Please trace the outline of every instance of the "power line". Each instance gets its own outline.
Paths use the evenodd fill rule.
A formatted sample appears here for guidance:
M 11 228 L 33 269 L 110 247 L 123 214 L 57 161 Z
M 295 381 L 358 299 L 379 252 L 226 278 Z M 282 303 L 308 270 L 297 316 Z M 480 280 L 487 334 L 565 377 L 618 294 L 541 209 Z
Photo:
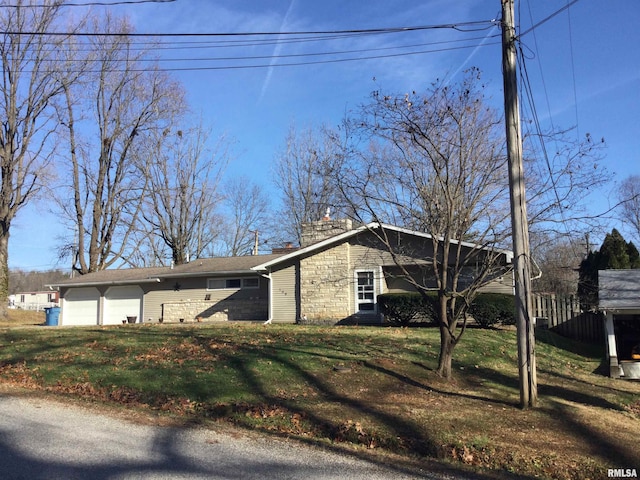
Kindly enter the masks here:
M 254 40 L 222 40 L 206 42 L 207 41 L 137 42 L 127 42 L 127 46 L 132 46 L 131 50 L 180 50 L 226 49 L 242 47 L 256 47 L 291 44 L 338 40 L 352 37 L 336 35 L 334 36 L 296 37 L 282 40 L 276 39 Z M 388 47 L 370 48 L 368 51 L 401 48 L 414 48 L 435 45 L 483 40 L 487 38 L 496 38 L 500 35 L 497 34 L 492 36 L 474 37 L 452 40 L 446 40 L 435 42 L 420 43 L 400 45 Z M 89 45 L 86 43 L 66 42 L 65 45 L 71 47 Z M 90 48 L 80 48 L 73 51 L 82 52 L 93 51 L 96 49 Z M 60 44 L 52 42 L 51 44 L 56 46 L 56 51 Z
M 0 34 L 15 35 L 50 36 L 84 37 L 88 36 L 95 37 L 116 37 L 120 36 L 135 37 L 163 37 L 167 38 L 186 37 L 236 37 L 269 36 L 316 35 L 343 35 L 354 36 L 376 34 L 387 34 L 431 30 L 446 29 L 468 32 L 490 29 L 499 23 L 495 20 L 485 20 L 446 24 L 399 27 L 390 27 L 367 29 L 329 30 L 305 31 L 294 31 L 276 32 L 272 31 L 256 32 L 220 32 L 184 33 L 144 33 L 132 32 L 128 33 L 92 32 L 51 32 L 29 31 L 10 31 L 0 32 Z
M 579 1 L 580 0 L 573 0 L 568 3 L 563 7 L 559 9 L 532 26 L 526 30 L 521 32 L 517 37 L 521 37 L 529 33 L 553 18 Z
M 445 28 L 456 30 L 462 34 L 492 28 L 498 23 L 494 20 L 435 25 L 363 29 L 275 32 L 199 33 L 145 34 L 100 32 L 95 34 L 98 38 L 114 38 L 113 43 L 120 43 L 116 38 L 147 37 L 169 37 L 157 42 L 125 42 L 129 52 L 136 51 L 142 52 L 136 58 L 122 61 L 123 68 L 108 69 L 113 72 L 124 71 L 202 71 L 251 69 L 329 64 L 429 54 L 492 45 L 496 43 L 485 43 L 488 38 L 494 38 L 500 35 L 462 38 L 431 42 L 419 42 L 368 48 L 356 48 L 327 51 L 280 54 L 211 56 L 164 58 L 159 55 L 150 58 L 145 53 L 159 52 L 163 50 L 206 50 L 255 47 L 293 43 L 314 43 L 359 38 L 366 36 L 417 32 Z M 64 53 L 93 52 L 105 45 L 94 45 L 86 41 L 72 42 L 61 44 L 52 39 L 50 45 L 55 46 L 55 51 Z M 54 32 L 54 36 L 65 35 L 71 37 L 86 38 L 94 34 L 73 32 L 66 33 Z M 204 66 L 188 65 L 195 62 L 201 65 L 205 62 L 236 62 L 229 65 L 214 65 Z M 215 38 L 207 41 L 171 40 L 184 37 Z M 172 62 L 185 62 L 188 66 L 180 67 L 162 66 Z M 46 58 L 40 60 L 69 63 L 60 58 Z M 283 59 L 307 59 L 307 61 L 274 62 Z M 237 64 L 265 59 L 266 63 Z M 33 34 L 25 32 L 5 32 L 9 34 Z M 313 59 L 330 56 L 334 58 Z M 153 66 L 143 67 L 152 62 Z M 100 43 L 110 44 L 109 40 Z M 81 47 L 73 50 L 74 45 Z M 255 36 L 267 37 L 261 39 Z
M 127 68 L 126 71 L 133 72 L 161 71 L 168 72 L 201 71 L 232 70 L 255 69 L 266 68 L 289 67 L 330 64 L 370 60 L 399 57 L 458 50 L 468 48 L 475 48 L 477 45 L 467 45 L 469 46 L 445 48 L 441 49 L 399 53 L 395 54 L 377 55 L 349 58 L 332 59 L 316 61 L 281 63 L 274 63 L 239 65 L 209 66 L 203 67 L 160 67 L 151 69 L 143 68 Z M 109 72 L 122 72 L 126 69 L 108 69 Z M 263 57 L 266 58 L 282 58 L 286 56 L 275 56 L 273 57 Z M 482 46 L 499 44 L 498 42 L 482 45 Z M 85 73 L 97 73 L 97 72 L 88 71 Z
M 104 6 L 131 5 L 149 3 L 172 3 L 177 0 L 118 0 L 113 2 L 95 1 L 91 2 L 75 3 L 46 4 L 26 5 L 21 5 L 17 4 L 11 5 L 0 5 L 0 8 L 17 8 L 22 7 L 37 8 L 68 7 Z
M 241 65 L 208 66 L 198 67 L 163 67 L 159 66 L 156 68 L 126 68 L 120 69 L 116 68 L 104 70 L 110 72 L 139 72 L 158 71 L 169 72 L 202 71 L 234 70 L 289 67 L 330 64 L 370 60 L 401 57 L 458 50 L 480 46 L 486 46 L 499 44 L 499 42 L 494 42 L 477 45 L 469 45 L 454 47 L 390 54 L 374 55 L 358 57 L 330 59 L 324 60 L 300 62 L 255 64 Z M 331 53 L 325 54 L 278 55 L 273 56 L 253 57 L 255 59 L 274 59 L 300 56 L 327 55 Z M 138 62 L 155 62 L 162 63 L 162 59 L 155 60 L 138 60 Z M 83 70 L 86 73 L 98 73 L 97 71 Z M 178 59 L 173 59 L 170 61 L 181 61 Z M 75 73 L 71 70 L 68 70 L 69 73 Z M 251 59 L 252 57 L 245 57 L 245 59 Z
M 485 37 L 476 38 L 414 44 L 372 48 L 316 52 L 292 54 L 259 55 L 249 56 L 225 56 L 203 57 L 157 58 L 149 59 L 139 58 L 135 61 L 142 62 L 180 62 L 227 61 L 262 60 L 266 59 L 271 60 L 287 58 L 297 58 L 314 57 L 334 55 L 343 55 L 357 53 L 365 53 L 406 49 L 431 46 L 444 45 L 485 39 Z M 474 48 L 483 44 L 473 44 L 451 47 L 411 52 L 401 52 L 392 56 L 410 55 L 445 51 L 468 48 Z M 354 57 L 353 60 L 376 58 L 381 58 L 385 56 Z M 40 61 L 61 62 L 61 59 L 43 59 Z M 163 48 L 153 48 L 153 51 L 159 50 L 163 50 Z M 175 47 L 175 49 L 185 49 L 185 47 Z M 93 51 L 93 49 L 73 51 Z M 499 35 L 496 35 L 488 38 L 494 38 Z

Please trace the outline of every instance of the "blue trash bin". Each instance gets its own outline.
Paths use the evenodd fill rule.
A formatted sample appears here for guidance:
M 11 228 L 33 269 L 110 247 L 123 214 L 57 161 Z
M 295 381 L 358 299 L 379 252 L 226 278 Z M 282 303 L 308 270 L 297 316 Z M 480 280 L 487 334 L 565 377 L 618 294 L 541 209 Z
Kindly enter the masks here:
M 48 307 L 50 308 L 45 308 L 46 320 L 45 325 L 48 326 L 57 326 L 58 324 L 59 317 L 60 311 L 60 307 Z

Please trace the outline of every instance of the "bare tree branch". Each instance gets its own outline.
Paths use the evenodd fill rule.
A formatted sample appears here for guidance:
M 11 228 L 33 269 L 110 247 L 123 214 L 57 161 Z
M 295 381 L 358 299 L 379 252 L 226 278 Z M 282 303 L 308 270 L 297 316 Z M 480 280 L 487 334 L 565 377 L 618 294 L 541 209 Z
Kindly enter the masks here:
M 319 130 L 309 128 L 298 132 L 292 125 L 287 136 L 285 146 L 277 157 L 274 175 L 275 183 L 280 192 L 283 205 L 280 215 L 282 227 L 289 239 L 294 239 L 300 244 L 302 240 L 302 223 L 319 220 L 324 216 L 328 208 L 337 213 L 344 202 L 340 197 L 331 173 L 333 169 L 332 164 L 338 154 L 331 138 L 331 132 L 325 127 Z
M 71 183 L 60 189 L 60 204 L 65 205 L 66 199 L 73 198 L 73 204 L 63 207 L 63 211 L 74 226 L 75 240 L 74 269 L 82 274 L 104 269 L 115 264 L 132 248 L 130 240 L 139 227 L 140 214 L 149 178 L 139 174 L 138 148 L 145 138 L 163 130 L 174 118 L 185 111 L 182 89 L 165 75 L 152 70 L 141 71 L 135 67 L 145 54 L 133 49 L 128 34 L 132 30 L 127 22 L 108 15 L 103 18 L 94 20 L 94 29 L 121 34 L 108 39 L 104 37 L 88 38 L 90 55 L 82 59 L 88 66 L 80 82 L 65 82 L 65 107 L 59 109 L 69 144 L 69 163 Z M 91 112 L 92 116 L 76 114 L 83 111 Z
M 266 192 L 261 185 L 251 182 L 248 177 L 242 176 L 226 182 L 223 190 L 224 194 L 224 205 L 227 212 L 220 238 L 223 247 L 221 254 L 231 256 L 245 255 L 254 253 L 254 245 L 257 237 L 259 245 L 264 244 L 269 237 L 269 232 L 271 228 L 270 201 Z
M 501 249 L 509 235 L 506 166 L 499 116 L 484 104 L 477 70 L 471 70 L 463 82 L 451 87 L 436 82 L 425 94 L 386 95 L 374 91 L 371 101 L 342 126 L 350 141 L 343 148 L 345 162 L 333 173 L 342 192 L 360 221 L 390 222 L 426 233 L 430 246 L 409 244 L 389 235 L 385 229 L 371 229 L 380 242 L 390 253 L 403 278 L 426 297 L 435 290 L 438 296 L 438 321 L 442 338 L 438 373 L 450 378 L 452 354 L 466 327 L 468 309 L 477 292 L 489 282 L 506 271 L 505 254 Z M 426 264 L 410 260 L 426 256 L 424 252 L 431 252 Z
M 223 173 L 228 163 L 230 143 L 225 136 L 220 137 L 214 151 L 207 151 L 208 134 L 201 125 L 187 130 L 175 130 L 167 129 L 151 138 L 147 145 L 141 166 L 149 186 L 144 203 L 143 215 L 149 234 L 148 238 L 158 237 L 162 242 L 148 244 L 156 259 L 160 260 L 161 254 L 156 248 L 161 245 L 169 249 L 170 259 L 176 264 L 186 263 L 190 257 L 197 258 L 209 251 L 218 234 L 217 210 L 221 200 L 220 185 Z M 160 263 L 166 263 L 166 258 Z
M 0 298 L 0 316 L 6 315 L 8 288 L 8 247 L 11 223 L 20 209 L 40 191 L 48 174 L 47 169 L 55 152 L 55 143 L 53 139 L 57 128 L 52 107 L 53 100 L 63 91 L 55 73 L 57 55 L 60 51 L 59 46 L 65 40 L 64 36 L 51 38 L 41 32 L 52 31 L 59 14 L 59 2 L 44 0 L 38 9 L 20 1 L 12 8 L 0 8 L 0 31 L 9 33 L 0 33 L 0 61 L 2 65 L 2 77 L 0 81 Z

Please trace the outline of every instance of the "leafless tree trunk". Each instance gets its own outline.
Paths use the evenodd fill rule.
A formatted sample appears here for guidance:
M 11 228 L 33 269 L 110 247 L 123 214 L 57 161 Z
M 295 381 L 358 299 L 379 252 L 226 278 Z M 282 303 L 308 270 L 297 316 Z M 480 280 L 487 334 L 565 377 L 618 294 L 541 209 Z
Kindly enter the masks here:
M 114 34 L 90 38 L 85 46 L 91 53 L 86 57 L 87 70 L 80 87 L 65 87 L 64 123 L 69 143 L 70 176 L 71 182 L 63 192 L 60 202 L 67 217 L 74 225 L 75 239 L 70 246 L 74 256 L 74 269 L 81 274 L 102 270 L 122 260 L 123 255 L 132 248 L 130 240 L 138 227 L 140 213 L 149 178 L 139 172 L 138 147 L 146 137 L 164 129 L 172 119 L 184 111 L 183 94 L 180 86 L 152 68 L 154 64 L 146 59 L 145 53 L 134 49 L 129 34 L 131 29 L 127 22 L 107 15 L 102 21 L 95 20 L 95 30 Z M 92 117 L 77 115 L 83 109 L 92 113 Z M 64 201 L 72 197 L 72 203 Z
M 497 275 L 505 272 L 504 256 L 498 248 L 508 234 L 507 222 L 509 214 L 502 133 L 499 116 L 484 103 L 481 89 L 474 69 L 460 85 L 446 86 L 437 82 L 425 94 L 389 95 L 375 92 L 370 103 L 364 106 L 358 116 L 345 124 L 360 148 L 351 148 L 348 154 L 350 164 L 334 174 L 342 180 L 342 189 L 361 219 L 393 223 L 430 234 L 432 255 L 427 266 L 407 265 L 407 259 L 418 254 L 407 249 L 384 230 L 372 230 L 393 256 L 403 277 L 426 297 L 435 290 L 438 297 L 437 313 L 441 339 L 438 374 L 450 379 L 453 352 L 466 328 L 467 309 L 480 288 Z
M 166 130 L 154 138 L 146 151 L 144 170 L 149 188 L 144 202 L 143 215 L 151 234 L 149 238 L 157 237 L 163 241 L 154 244 L 169 248 L 171 261 L 177 264 L 183 264 L 191 258 L 199 258 L 210 246 L 219 232 L 216 227 L 221 222 L 216 220 L 216 210 L 220 201 L 219 183 L 229 159 L 229 143 L 224 136 L 220 137 L 214 151 L 207 151 L 208 133 L 199 126 L 188 130 Z M 160 260 L 162 252 L 155 252 L 155 257 Z
M 423 279 L 435 277 L 438 305 L 441 343 L 438 374 L 450 378 L 453 352 L 466 327 L 467 311 L 479 289 L 505 270 L 505 258 L 500 249 L 508 245 L 510 234 L 507 175 L 502 123 L 499 114 L 486 105 L 479 71 L 473 67 L 459 84 L 449 85 L 437 82 L 424 94 L 387 95 L 374 91 L 371 101 L 343 125 L 349 142 L 343 147 L 347 161 L 333 172 L 360 219 L 394 223 L 430 234 L 433 255 L 428 271 L 405 267 L 406 255 L 393 239 L 382 233 L 379 237 L 391 253 L 403 275 L 423 295 L 435 290 Z M 544 155 L 530 157 L 527 171 L 531 201 L 531 219 L 546 228 L 569 220 L 567 212 L 578 212 L 586 189 L 600 184 L 604 178 L 597 166 L 598 146 L 589 136 L 583 143 L 565 142 L 558 134 L 553 136 L 555 153 L 548 161 Z
M 338 158 L 339 153 L 335 148 L 335 144 L 332 140 L 333 133 L 324 128 L 315 131 L 310 128 L 299 132 L 292 126 L 286 138 L 286 144 L 277 158 L 274 173 L 274 181 L 281 194 L 283 207 L 279 216 L 283 230 L 290 240 L 295 240 L 300 244 L 302 236 L 302 223 L 320 220 L 329 208 L 336 214 L 345 205 L 331 173 L 334 169 L 333 165 Z
M 60 2 L 45 0 L 38 2 L 38 6 L 30 6 L 31 2 L 16 0 L 11 7 L 5 5 L 0 10 L 0 47 L 0 60 L 2 64 L 2 82 L 0 96 L 0 172 L 1 176 L 0 197 L 0 317 L 6 316 L 8 289 L 8 247 L 11 223 L 20 209 L 37 194 L 47 173 L 47 168 L 54 153 L 52 138 L 58 125 L 52 118 L 51 101 L 62 92 L 56 78 L 55 71 L 59 45 L 64 39 L 48 37 L 45 33 L 52 30 L 58 16 Z
M 259 244 L 263 244 L 269 239 L 270 223 L 270 199 L 261 185 L 253 183 L 245 175 L 226 182 L 224 189 L 224 203 L 226 215 L 223 231 L 220 237 L 223 255 L 234 256 L 261 253 L 254 251 L 257 238 Z

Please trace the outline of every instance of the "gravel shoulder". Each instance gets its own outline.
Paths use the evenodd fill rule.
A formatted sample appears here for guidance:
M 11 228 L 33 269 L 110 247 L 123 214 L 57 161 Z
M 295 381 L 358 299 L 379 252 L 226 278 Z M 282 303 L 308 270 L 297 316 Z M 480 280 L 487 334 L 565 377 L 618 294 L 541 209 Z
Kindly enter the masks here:
M 336 479 L 370 480 L 383 479 L 462 479 L 479 477 L 445 472 L 429 472 L 404 468 L 393 468 L 361 459 L 354 456 L 306 446 L 296 442 L 255 435 L 240 435 L 226 429 L 194 428 L 135 423 L 121 417 L 109 415 L 73 404 L 65 404 L 48 399 L 0 394 L 0 471 L 4 479 L 28 479 L 32 480 L 73 479 L 111 480 L 116 479 Z

